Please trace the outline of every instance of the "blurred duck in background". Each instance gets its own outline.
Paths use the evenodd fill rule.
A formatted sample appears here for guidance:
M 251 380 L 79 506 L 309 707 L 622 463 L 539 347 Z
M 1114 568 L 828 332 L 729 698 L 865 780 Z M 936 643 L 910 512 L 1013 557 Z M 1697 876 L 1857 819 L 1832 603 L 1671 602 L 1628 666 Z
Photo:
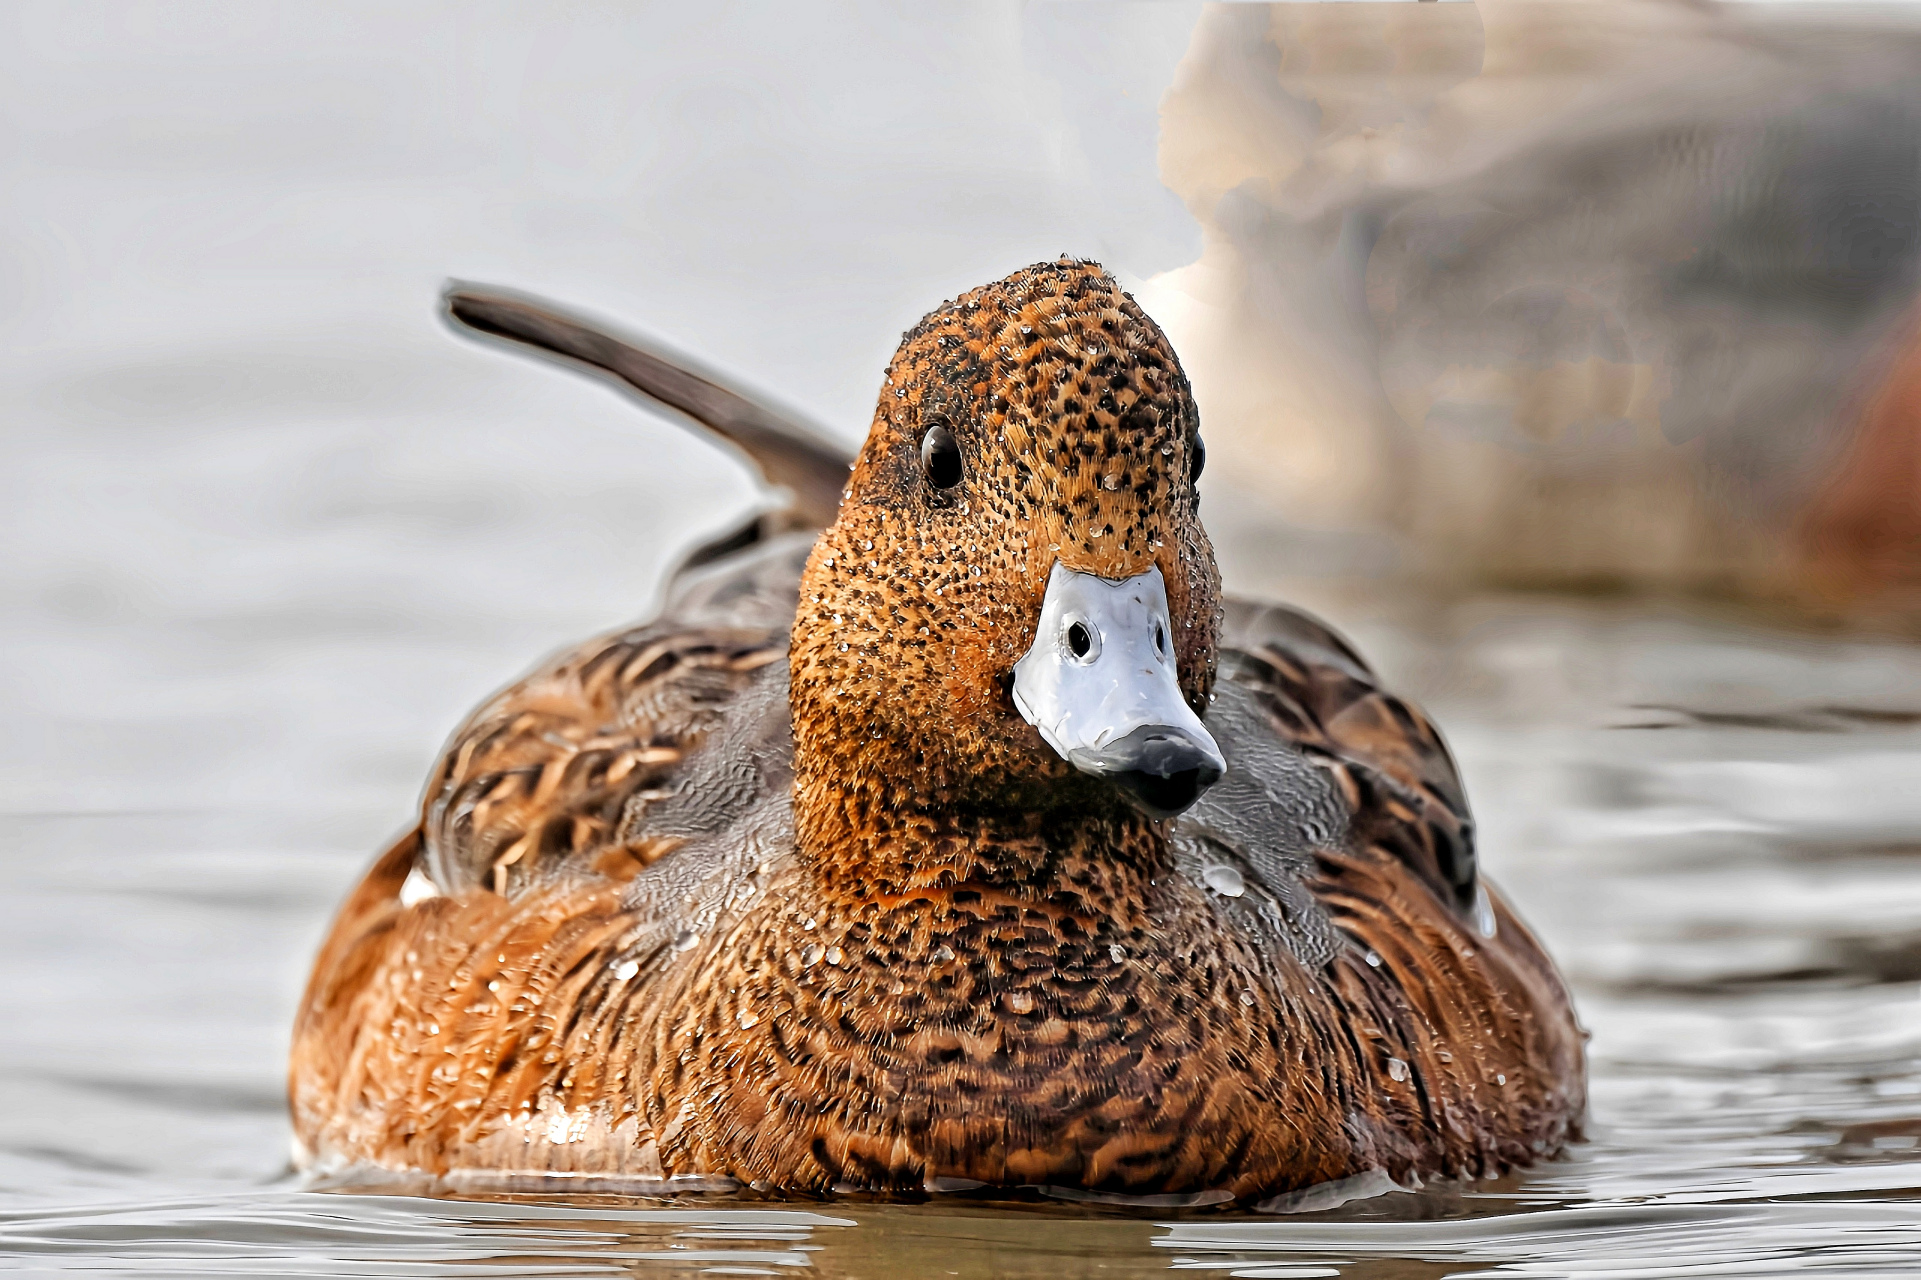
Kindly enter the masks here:
M 1921 307 L 1921 33 L 1907 13 L 1752 6 L 1487 0 L 1468 4 L 1217 6 L 1204 15 L 1162 111 L 1161 172 L 1206 229 L 1199 261 L 1151 280 L 1141 295 L 1186 356 L 1220 461 L 1211 520 L 1247 536 L 1223 539 L 1230 577 L 1252 584 L 1299 575 L 1403 575 L 1436 585 L 1648 590 L 1759 597 L 1825 613 L 1921 622 Z

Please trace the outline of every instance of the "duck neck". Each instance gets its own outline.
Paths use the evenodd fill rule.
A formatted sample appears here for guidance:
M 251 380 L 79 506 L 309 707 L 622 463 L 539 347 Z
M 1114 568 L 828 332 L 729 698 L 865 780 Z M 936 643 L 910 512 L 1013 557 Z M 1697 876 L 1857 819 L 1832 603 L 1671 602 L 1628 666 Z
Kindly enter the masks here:
M 1080 913 L 1111 915 L 1145 900 L 1154 881 L 1170 872 L 1170 856 L 1164 831 L 1141 814 L 1090 789 L 1068 784 L 1066 800 L 1037 785 L 982 799 L 995 789 L 955 786 L 912 769 L 912 759 L 897 759 L 880 743 L 866 741 L 857 757 L 821 750 L 803 739 L 796 742 L 796 832 L 799 853 L 821 892 L 831 898 L 873 902 L 953 892 L 985 892 Z

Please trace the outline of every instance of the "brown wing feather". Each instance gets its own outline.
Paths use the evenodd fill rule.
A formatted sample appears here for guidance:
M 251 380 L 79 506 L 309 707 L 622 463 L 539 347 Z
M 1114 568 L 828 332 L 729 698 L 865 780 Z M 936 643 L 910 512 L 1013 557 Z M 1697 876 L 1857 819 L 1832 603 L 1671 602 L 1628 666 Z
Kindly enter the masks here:
M 586 1127 L 557 1145 L 547 1128 L 576 1090 L 593 1091 L 594 1081 L 561 1081 L 555 1063 L 597 1062 L 576 1044 L 562 1060 L 552 1050 L 581 1034 L 606 1039 L 617 951 L 652 938 L 668 913 L 636 911 L 625 898 L 628 881 L 681 842 L 652 835 L 642 817 L 650 804 L 671 798 L 742 691 L 786 655 L 785 626 L 689 627 L 663 622 L 604 637 L 558 658 L 489 701 L 453 736 L 427 788 L 421 822 L 383 856 L 345 905 L 321 954 L 297 1022 L 292 1075 L 296 1130 L 310 1150 L 440 1173 L 465 1165 L 644 1177 L 659 1170 L 622 1117 L 587 1111 L 559 1123 Z M 438 895 L 403 907 L 401 885 L 415 871 L 428 877 Z M 618 1054 L 597 1066 L 618 1073 Z
M 1479 879 L 1465 788 L 1439 730 L 1411 703 L 1385 690 L 1347 642 L 1325 624 L 1294 609 L 1229 602 L 1221 675 L 1253 694 L 1273 731 L 1324 769 L 1337 790 L 1349 826 L 1343 838 L 1317 850 L 1308 884 L 1317 905 L 1355 947 L 1319 975 L 1336 1015 L 1324 1029 L 1352 1040 L 1354 1054 L 1398 1057 L 1406 1067 L 1354 1102 L 1382 1134 L 1425 1129 L 1444 1149 L 1441 1170 L 1485 1172 L 1527 1163 L 1578 1134 L 1586 1100 L 1580 1034 L 1562 979 L 1534 936 Z M 1432 1152 L 1408 1157 L 1416 1169 L 1433 1159 Z
M 624 816 L 651 795 L 668 792 L 687 757 L 705 739 L 755 672 L 785 655 L 785 636 L 756 629 L 680 629 L 659 625 L 628 631 L 585 646 L 509 689 L 482 707 L 457 734 L 429 785 L 423 820 L 425 866 L 437 889 L 452 895 L 478 884 L 510 896 L 536 881 L 586 873 L 627 880 L 662 852 L 652 841 L 628 839 Z
M 1477 884 L 1474 826 L 1461 778 L 1440 731 L 1411 703 L 1385 690 L 1347 642 L 1325 624 L 1301 612 L 1277 606 L 1259 608 L 1230 601 L 1226 676 L 1256 691 L 1287 738 L 1330 770 L 1350 815 L 1352 841 L 1381 848 L 1421 876 L 1442 897 L 1463 911 L 1473 909 Z

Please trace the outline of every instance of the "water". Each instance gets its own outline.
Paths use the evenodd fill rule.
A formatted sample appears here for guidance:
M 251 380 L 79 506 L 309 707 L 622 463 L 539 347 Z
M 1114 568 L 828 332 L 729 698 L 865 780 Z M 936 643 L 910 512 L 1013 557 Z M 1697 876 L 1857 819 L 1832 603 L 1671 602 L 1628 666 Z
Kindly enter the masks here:
M 166 748 L 217 733 L 253 680 L 285 683 L 285 628 L 232 628 L 198 691 L 113 722 L 121 749 L 84 780 L 92 802 L 10 811 L 0 873 L 0 958 L 9 1026 L 0 1062 L 0 1267 L 156 1274 L 499 1275 L 1125 1276 L 1185 1270 L 1244 1277 L 1632 1276 L 1885 1275 L 1921 1264 L 1921 785 L 1921 652 L 1897 643 L 1802 635 L 1684 606 L 1511 597 L 1441 604 L 1348 597 L 1321 602 L 1444 724 L 1467 770 L 1491 872 L 1520 903 L 1572 980 L 1592 1051 L 1592 1138 L 1552 1164 L 1494 1183 L 1367 1196 L 1287 1216 L 974 1194 L 919 1205 L 766 1203 L 711 1197 L 629 1203 L 561 1195 L 496 1202 L 429 1200 L 407 1185 L 351 1191 L 307 1186 L 287 1173 L 281 1064 L 292 1001 L 330 909 L 371 853 L 373 825 L 402 815 L 372 810 L 366 775 L 400 768 L 326 711 L 326 682 L 293 685 L 309 739 L 263 769 L 309 771 L 250 805 L 115 804 L 181 765 Z M 331 658 L 332 678 L 351 694 L 393 690 L 453 643 L 442 629 L 394 626 Z M 109 705 L 30 710 L 25 729 L 51 745 L 96 733 Z

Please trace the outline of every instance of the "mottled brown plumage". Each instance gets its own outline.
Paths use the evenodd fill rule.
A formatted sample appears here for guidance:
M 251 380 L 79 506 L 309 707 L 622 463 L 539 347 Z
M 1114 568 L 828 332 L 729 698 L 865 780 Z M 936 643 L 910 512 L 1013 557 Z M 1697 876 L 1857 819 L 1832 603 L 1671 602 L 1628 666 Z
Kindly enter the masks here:
M 759 537 L 681 580 L 656 622 L 579 647 L 498 696 L 457 732 L 426 792 L 420 824 L 379 861 L 335 922 L 299 1014 L 291 1074 L 296 1136 L 308 1158 L 478 1178 L 566 1173 L 641 1187 L 693 1175 L 794 1192 L 1048 1183 L 1126 1193 L 1225 1191 L 1252 1198 L 1378 1169 L 1397 1180 L 1490 1174 L 1560 1148 L 1585 1106 L 1580 1035 L 1561 981 L 1530 935 L 1478 882 L 1465 795 L 1439 734 L 1323 626 L 1293 611 L 1221 603 L 1214 559 L 1196 513 L 1197 413 L 1163 335 L 1097 266 L 1066 260 L 1034 267 L 939 308 L 904 338 L 835 523 L 823 533 Z M 1009 670 L 1028 648 L 1054 562 L 1112 580 L 1162 570 L 1182 691 L 1220 741 L 1229 774 L 1179 819 L 1151 822 L 1109 782 L 1068 768 L 1009 702 Z M 965 478 L 949 490 L 926 482 L 920 444 L 936 423 L 958 440 Z

